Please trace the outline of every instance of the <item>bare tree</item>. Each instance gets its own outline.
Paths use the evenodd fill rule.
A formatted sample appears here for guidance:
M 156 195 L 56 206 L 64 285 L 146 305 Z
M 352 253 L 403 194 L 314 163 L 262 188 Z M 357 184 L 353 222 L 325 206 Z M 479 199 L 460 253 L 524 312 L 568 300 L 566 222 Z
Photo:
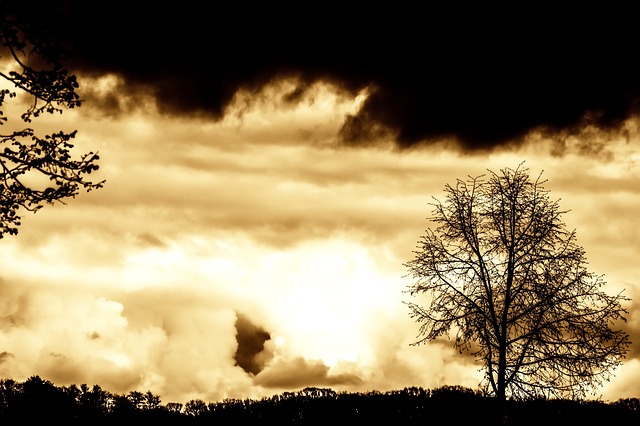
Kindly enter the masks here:
M 455 335 L 454 347 L 460 351 L 469 351 L 483 363 L 485 391 L 496 396 L 503 416 L 507 397 L 519 398 L 539 397 L 581 398 L 592 392 L 613 374 L 624 358 L 630 344 L 629 337 L 624 331 L 612 329 L 629 314 L 620 304 L 628 299 L 621 294 L 608 295 L 601 289 L 605 284 L 604 277 L 588 272 L 584 249 L 576 243 L 576 230 L 568 230 L 560 218 L 564 213 L 557 202 L 550 199 L 540 175 L 533 181 L 521 164 L 516 170 L 506 168 L 497 173 L 493 172 L 445 186 L 446 201 L 433 203 L 433 229 L 428 229 L 418 242 L 414 259 L 405 264 L 415 281 L 406 291 L 412 296 L 427 294 L 429 304 L 426 308 L 417 303 L 408 303 L 411 315 L 420 325 L 417 345 L 444 336 Z
M 87 175 L 98 169 L 96 153 L 90 152 L 74 158 L 72 152 L 76 130 L 68 133 L 62 131 L 40 137 L 30 125 L 43 114 L 62 113 L 63 109 L 78 107 L 82 104 L 76 91 L 78 84 L 74 75 L 70 75 L 61 63 L 66 54 L 32 11 L 37 7 L 29 2 L 2 1 L 0 7 L 0 75 L 5 82 L 0 88 L 0 125 L 7 126 L 8 120 L 3 111 L 6 101 L 23 95 L 31 99 L 21 117 L 22 125 L 0 135 L 0 239 L 6 234 L 17 234 L 20 223 L 19 210 L 36 211 L 45 205 L 75 197 L 81 189 L 89 190 L 102 187 L 104 181 L 92 182 L 86 179 Z

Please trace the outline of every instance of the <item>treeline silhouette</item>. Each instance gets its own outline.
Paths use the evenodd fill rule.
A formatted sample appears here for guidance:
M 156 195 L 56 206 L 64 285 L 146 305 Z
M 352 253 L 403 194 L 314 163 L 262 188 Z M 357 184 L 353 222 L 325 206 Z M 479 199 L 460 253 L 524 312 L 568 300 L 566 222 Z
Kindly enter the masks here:
M 170 402 L 164 405 L 159 397 L 151 392 L 132 391 L 127 394 L 115 394 L 104 390 L 98 385 L 58 386 L 37 376 L 33 376 L 21 383 L 7 378 L 0 380 L 0 422 L 36 421 L 61 422 L 66 425 L 82 424 L 101 425 L 115 425 L 149 423 L 156 425 L 229 425 L 236 424 L 323 425 L 338 422 L 350 422 L 360 424 L 371 422 L 399 425 L 421 425 L 440 424 L 444 418 L 448 424 L 472 424 L 493 418 L 495 406 L 493 398 L 471 389 L 459 386 L 446 386 L 428 390 L 416 386 L 387 392 L 372 391 L 360 393 L 338 392 L 330 389 L 309 387 L 296 392 L 287 392 L 260 399 L 227 399 L 220 402 L 206 402 L 196 398 L 184 404 Z M 536 399 L 521 401 L 509 401 L 508 407 L 510 424 L 516 425 L 563 424 L 597 425 L 610 424 L 640 424 L 640 399 L 626 398 L 615 402 Z

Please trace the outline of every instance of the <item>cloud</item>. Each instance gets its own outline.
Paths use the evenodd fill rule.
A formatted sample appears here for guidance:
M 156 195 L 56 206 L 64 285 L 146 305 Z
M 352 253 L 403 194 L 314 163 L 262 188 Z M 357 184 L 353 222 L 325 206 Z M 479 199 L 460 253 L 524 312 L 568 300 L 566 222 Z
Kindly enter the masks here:
M 640 361 L 640 289 L 636 286 L 632 286 L 629 288 L 625 288 L 623 295 L 631 299 L 623 303 L 623 307 L 627 309 L 629 313 L 624 315 L 627 321 L 614 324 L 614 329 L 618 329 L 623 331 L 629 335 L 629 340 L 631 343 L 629 347 L 629 351 L 626 355 L 625 363 L 633 360 Z
M 569 227 L 577 226 L 595 272 L 605 272 L 612 285 L 636 287 L 638 238 L 633 239 L 638 208 L 637 130 L 627 121 L 631 136 L 572 128 L 575 123 L 613 124 L 631 112 L 637 89 L 626 90 L 630 75 L 609 79 L 622 62 L 602 60 L 604 53 L 587 45 L 567 56 L 568 64 L 550 62 L 543 44 L 537 57 L 521 45 L 512 64 L 495 43 L 482 44 L 483 36 L 455 45 L 440 42 L 458 31 L 455 23 L 440 32 L 421 24 L 389 35 L 386 22 L 322 11 L 327 22 L 258 20 L 220 10 L 205 15 L 197 6 L 172 9 L 170 32 L 163 10 L 123 13 L 119 1 L 105 5 L 98 20 L 90 3 L 66 1 L 74 35 L 68 40 L 87 104 L 58 116 L 39 118 L 48 129 L 79 128 L 79 144 L 101 150 L 100 176 L 108 180 L 103 190 L 81 195 L 66 206 L 49 206 L 35 215 L 26 215 L 18 239 L 5 239 L 0 247 L 3 275 L 12 284 L 0 287 L 0 372 L 17 380 L 39 373 L 59 384 L 94 382 L 114 391 L 151 390 L 165 402 L 250 397 L 309 385 L 384 390 L 411 385 L 433 387 L 448 384 L 476 385 L 479 378 L 471 359 L 438 342 L 418 348 L 409 346 L 418 330 L 401 303 L 403 266 L 428 221 L 430 196 L 440 196 L 445 183 L 507 165 L 515 167 L 525 158 L 533 171 L 544 169 L 552 196 L 561 197 Z M 404 149 L 440 139 L 443 147 L 455 136 L 476 154 L 535 128 L 539 130 L 515 150 L 499 150 L 486 155 L 461 155 L 437 146 L 401 151 L 387 145 L 395 137 Z M 596 88 L 611 83 L 611 112 L 597 106 L 609 95 Z M 623 380 L 629 392 L 638 373 L 632 361 Z M 601 162 L 604 148 L 613 150 L 615 161 Z M 437 19 L 405 12 L 396 19 Z M 404 30 L 415 33 L 415 45 L 401 38 Z M 637 318 L 630 316 L 629 330 L 637 336 Z M 553 129 L 566 139 L 549 141 Z M 142 16 L 156 28 L 139 26 Z M 582 114 L 593 107 L 603 114 Z M 291 40 L 308 43 L 300 50 Z M 48 20 L 64 26 L 70 21 Z
M 310 13 L 301 14 L 273 5 L 254 5 L 249 9 L 231 4 L 203 9 L 200 3 L 187 1 L 167 9 L 115 1 L 101 9 L 99 19 L 94 8 L 81 1 L 69 0 L 42 7 L 41 13 L 73 55 L 69 63 L 73 71 L 92 75 L 115 74 L 124 78 L 120 90 L 135 99 L 137 93 L 152 94 L 162 114 L 207 117 L 214 122 L 223 118 L 239 89 L 257 94 L 266 84 L 286 77 L 298 82 L 287 98 L 294 102 L 315 82 L 324 81 L 352 95 L 368 89 L 370 95 L 360 110 L 345 117 L 340 134 L 348 144 L 370 144 L 373 139 L 392 138 L 403 148 L 436 141 L 457 141 L 465 150 L 478 151 L 520 142 L 532 132 L 572 135 L 591 125 L 606 131 L 618 129 L 628 119 L 639 114 L 640 89 L 637 65 L 628 59 L 634 50 L 635 24 L 632 11 L 616 10 L 613 16 L 602 10 L 582 10 L 579 17 L 529 11 L 527 24 L 517 15 L 495 18 L 489 10 L 417 11 L 406 6 L 362 9 L 314 4 Z M 616 21 L 616 26 L 601 30 L 606 19 Z M 117 109 L 121 105 L 110 96 L 111 107 Z
M 640 376 L 640 359 L 632 359 L 622 364 L 615 373 L 615 380 L 605 383 L 602 390 L 604 395 L 606 395 L 605 400 L 612 402 L 622 398 L 638 398 L 638 388 L 637 383 Z
M 264 369 L 264 364 L 271 355 L 265 352 L 265 342 L 271 338 L 269 333 L 260 327 L 252 323 L 246 315 L 240 313 L 236 313 L 237 318 L 235 323 L 236 333 L 236 337 L 238 345 L 234 357 L 235 363 L 247 373 L 251 375 L 259 374 Z
M 277 360 L 269 365 L 253 379 L 254 384 L 269 388 L 288 390 L 300 389 L 306 387 L 314 387 L 356 385 L 362 383 L 362 379 L 355 375 L 346 373 L 336 374 L 330 374 L 330 368 L 320 360 L 307 360 L 302 357 L 298 357 L 288 360 Z

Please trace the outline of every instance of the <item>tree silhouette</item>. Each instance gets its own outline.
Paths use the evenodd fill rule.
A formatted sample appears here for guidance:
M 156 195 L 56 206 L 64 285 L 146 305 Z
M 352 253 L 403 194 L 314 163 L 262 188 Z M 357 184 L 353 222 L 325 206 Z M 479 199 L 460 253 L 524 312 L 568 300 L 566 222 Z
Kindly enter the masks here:
M 187 402 L 184 407 L 185 413 L 190 416 L 199 416 L 209 411 L 208 406 L 206 402 L 200 399 L 194 399 Z
M 43 114 L 62 113 L 63 109 L 78 107 L 82 104 L 76 91 L 78 84 L 75 76 L 69 74 L 62 64 L 66 54 L 47 30 L 42 21 L 32 12 L 35 6 L 29 2 L 3 1 L 0 5 L 0 73 L 5 83 L 0 86 L 0 123 L 8 132 L 0 134 L 0 239 L 6 234 L 15 235 L 21 223 L 19 211 L 23 209 L 34 212 L 48 204 L 74 197 L 83 189 L 88 191 L 102 186 L 104 182 L 90 182 L 86 177 L 97 169 L 98 154 L 91 152 L 73 158 L 72 151 L 76 130 L 68 133 L 62 131 L 39 137 L 30 125 Z M 20 116 L 22 123 L 18 126 L 11 126 L 3 110 L 11 98 L 18 104 L 28 100 L 26 109 Z
M 318 388 L 306 388 L 296 392 L 288 392 L 258 399 L 227 399 L 210 403 L 197 399 L 191 400 L 184 406 L 180 403 L 159 404 L 159 397 L 149 392 L 132 391 L 127 394 L 114 394 L 101 389 L 99 385 L 89 386 L 85 384 L 59 387 L 38 376 L 33 376 L 21 383 L 10 379 L 0 379 L 0 423 L 15 424 L 42 422 L 71 425 L 132 425 L 147 424 L 172 426 L 202 424 L 245 424 L 312 425 L 342 423 L 367 424 L 376 422 L 409 425 L 432 424 L 434 418 L 452 418 L 455 424 L 470 424 L 489 417 L 493 399 L 482 392 L 459 386 L 445 386 L 429 390 L 416 387 L 384 392 L 376 391 L 350 393 Z M 549 426 L 570 424 L 591 425 L 614 424 L 637 424 L 640 419 L 640 405 L 637 398 L 623 399 L 611 404 L 600 401 L 586 401 L 537 398 L 520 401 L 510 401 L 510 413 L 514 424 L 525 426 L 544 424 Z M 149 405 L 148 401 L 158 401 L 158 405 Z
M 628 313 L 620 304 L 628 299 L 621 294 L 611 296 L 602 291 L 604 279 L 586 270 L 585 250 L 576 243 L 576 232 L 568 230 L 561 220 L 563 213 L 557 201 L 551 201 L 540 176 L 533 181 L 522 164 L 516 170 L 505 168 L 500 172 L 457 181 L 455 186 L 445 185 L 446 202 L 435 201 L 431 221 L 436 225 L 419 239 L 414 259 L 404 264 L 415 281 L 407 290 L 411 296 L 426 294 L 430 303 L 426 308 L 417 303 L 407 303 L 411 315 L 420 325 L 417 345 L 455 333 L 455 349 L 469 351 L 483 363 L 485 390 L 496 396 L 503 418 L 506 398 L 549 397 L 580 398 L 595 390 L 621 364 L 630 344 L 628 335 L 624 331 L 611 329 Z

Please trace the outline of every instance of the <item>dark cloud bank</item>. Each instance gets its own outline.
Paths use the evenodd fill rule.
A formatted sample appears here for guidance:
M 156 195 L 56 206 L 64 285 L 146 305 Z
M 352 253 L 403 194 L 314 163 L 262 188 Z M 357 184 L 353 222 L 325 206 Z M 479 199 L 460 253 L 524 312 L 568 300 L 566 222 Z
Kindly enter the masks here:
M 261 327 L 255 324 L 246 316 L 240 313 L 236 313 L 236 320 L 235 325 L 236 331 L 237 349 L 234 356 L 235 365 L 243 369 L 247 374 L 254 375 L 258 374 L 263 370 L 265 361 L 271 357 L 271 354 L 265 353 L 265 343 L 272 338 L 269 333 Z
M 275 6 L 270 3 L 236 5 L 188 1 L 167 4 L 117 1 L 103 3 L 69 0 L 44 4 L 39 12 L 73 54 L 72 69 L 77 72 L 118 73 L 126 79 L 125 91 L 140 89 L 155 95 L 161 110 L 170 114 L 200 114 L 219 120 L 238 88 L 256 91 L 278 77 L 296 77 L 300 83 L 298 90 L 289 94 L 292 102 L 314 81 L 327 81 L 352 94 L 368 87 L 372 93 L 359 113 L 344 120 L 341 135 L 346 143 L 360 144 L 382 135 L 393 136 L 403 148 L 426 142 L 455 138 L 469 150 L 490 148 L 518 141 L 532 130 L 570 135 L 589 123 L 605 130 L 614 130 L 640 110 L 640 67 L 635 59 L 636 27 L 631 10 L 575 9 L 562 16 L 558 11 L 461 9 L 445 12 L 424 7 L 385 3 L 379 6 L 312 3 L 294 6 Z

